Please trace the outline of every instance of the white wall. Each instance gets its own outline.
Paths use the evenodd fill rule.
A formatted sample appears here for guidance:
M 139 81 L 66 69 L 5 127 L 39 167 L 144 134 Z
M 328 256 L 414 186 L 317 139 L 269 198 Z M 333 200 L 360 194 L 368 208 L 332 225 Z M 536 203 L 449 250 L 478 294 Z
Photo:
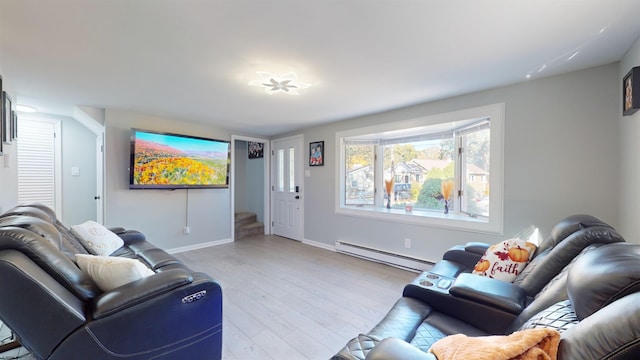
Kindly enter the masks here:
M 632 67 L 640 66 L 640 37 L 629 50 L 620 63 L 618 77 L 618 94 L 619 102 L 617 112 L 620 125 L 620 135 L 619 150 L 621 167 L 619 201 L 620 207 L 619 221 L 620 225 L 619 230 L 627 241 L 640 243 L 640 222 L 638 218 L 640 210 L 640 110 L 630 116 L 622 116 L 622 79 Z
M 640 201 L 639 146 L 635 138 L 640 132 L 640 112 L 630 117 L 621 117 L 621 77 L 631 66 L 640 63 L 640 47 L 637 42 L 620 65 L 615 64 L 414 106 L 379 114 L 370 115 L 304 130 L 305 142 L 325 140 L 325 166 L 309 168 L 311 176 L 305 178 L 305 239 L 331 245 L 337 240 L 347 240 L 399 253 L 435 260 L 451 245 L 471 241 L 496 242 L 498 237 L 480 234 L 338 216 L 334 212 L 336 166 L 335 132 L 359 127 L 441 113 L 499 102 L 505 102 L 505 237 L 514 234 L 530 225 L 540 226 L 544 235 L 562 217 L 576 213 L 591 213 L 618 227 L 628 240 L 633 241 L 640 232 L 640 223 L 635 219 Z M 186 191 L 128 190 L 129 132 L 131 127 L 135 127 L 228 139 L 231 135 L 225 130 L 203 125 L 116 110 L 106 110 L 106 176 L 105 193 L 106 225 L 139 229 L 156 245 L 169 249 L 231 238 L 230 190 L 189 190 L 189 224 L 193 234 L 186 236 L 181 233 L 186 221 Z M 16 167 L 0 168 L 0 206 L 5 210 L 17 203 Z M 412 239 L 413 246 L 410 250 L 403 247 L 405 236 Z
M 614 226 L 618 225 L 618 197 L 616 188 L 619 180 L 620 164 L 617 144 L 619 139 L 619 80 L 617 63 L 609 65 L 523 83 L 353 119 L 311 129 L 304 131 L 305 142 L 325 140 L 325 166 L 309 168 L 311 176 L 305 178 L 305 239 L 331 245 L 337 240 L 344 240 L 392 252 L 410 255 L 429 260 L 437 260 L 451 245 L 474 241 L 496 242 L 501 238 L 515 234 L 531 225 L 538 226 L 545 236 L 557 221 L 571 214 L 582 213 L 593 214 Z M 474 107 L 500 102 L 505 102 L 505 197 L 504 236 L 492 236 L 484 234 L 456 231 L 338 215 L 334 213 L 336 165 L 335 131 L 350 129 Z M 404 238 L 412 238 L 412 249 L 404 249 Z
M 233 164 L 234 172 L 233 184 L 235 188 L 234 201 L 234 206 L 235 212 L 248 211 L 247 196 L 246 190 L 248 187 L 247 166 L 248 156 L 247 141 L 237 140 L 235 142 L 235 152 L 234 156 L 235 164 Z
M 225 189 L 133 190 L 128 189 L 129 176 L 130 132 L 131 127 L 160 131 L 208 137 L 229 141 L 231 135 L 227 131 L 202 124 L 192 123 L 117 110 L 107 109 L 105 113 L 106 135 L 105 216 L 105 226 L 119 226 L 143 232 L 149 241 L 167 250 L 193 246 L 197 244 L 231 240 L 230 189 Z M 183 227 L 188 223 L 191 230 L 191 235 L 183 235 Z
M 234 167 L 235 171 L 234 183 L 235 187 L 235 211 L 239 212 L 243 211 L 255 213 L 258 221 L 264 222 L 264 193 L 265 179 L 264 172 L 265 162 L 264 158 L 248 159 L 248 142 L 241 140 L 235 140 L 235 163 Z
M 17 205 L 17 166 L 16 143 L 12 143 L 11 145 L 3 144 L 3 154 L 0 158 L 0 213 L 9 209 Z M 2 83 L 2 90 L 6 91 L 14 101 L 14 108 L 15 106 L 15 95 L 11 87 L 10 79 L 3 76 Z M 0 75 L 2 75 L 2 69 L 0 66 Z
M 17 205 L 17 183 L 16 148 L 15 144 L 10 145 L 4 144 L 4 155 L 0 157 L 0 213 L 5 211 Z M 7 168 L 4 163 L 9 162 L 9 167 Z
M 0 158 L 0 213 L 5 211 L 17 205 L 17 158 L 16 151 L 17 145 L 14 143 L 10 145 L 3 143 L 3 154 Z M 7 162 L 9 167 L 6 166 Z
M 62 205 L 63 223 L 69 225 L 78 224 L 88 220 L 96 220 L 97 216 L 96 202 L 94 198 L 96 194 L 96 135 L 87 128 L 72 118 L 64 117 L 61 122 L 62 138 Z M 71 171 L 73 166 L 80 169 L 79 176 L 72 176 Z

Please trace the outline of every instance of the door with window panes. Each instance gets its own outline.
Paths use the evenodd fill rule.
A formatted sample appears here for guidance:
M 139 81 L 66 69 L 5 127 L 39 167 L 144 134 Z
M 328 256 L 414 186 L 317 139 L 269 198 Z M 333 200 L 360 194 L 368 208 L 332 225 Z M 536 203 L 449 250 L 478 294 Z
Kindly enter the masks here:
M 272 144 L 272 200 L 273 234 L 300 241 L 302 240 L 302 204 L 303 206 L 301 184 L 302 176 L 301 172 L 302 168 L 302 150 L 302 137 L 297 137 L 275 140 Z

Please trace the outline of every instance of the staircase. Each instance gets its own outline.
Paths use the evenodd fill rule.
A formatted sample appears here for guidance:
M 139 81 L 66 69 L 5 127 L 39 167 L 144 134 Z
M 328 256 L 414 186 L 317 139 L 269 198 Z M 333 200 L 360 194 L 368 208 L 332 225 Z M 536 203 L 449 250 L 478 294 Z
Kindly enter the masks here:
M 246 212 L 235 212 L 235 241 L 249 236 L 256 235 L 264 235 L 264 224 L 257 221 L 256 213 Z

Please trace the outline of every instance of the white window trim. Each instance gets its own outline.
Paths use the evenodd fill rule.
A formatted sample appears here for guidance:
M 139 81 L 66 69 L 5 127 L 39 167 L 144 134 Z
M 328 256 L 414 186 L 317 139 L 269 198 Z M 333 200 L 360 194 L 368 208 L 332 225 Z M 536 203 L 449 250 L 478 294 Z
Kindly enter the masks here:
M 336 197 L 335 214 L 368 218 L 383 221 L 388 221 L 442 228 L 502 235 L 503 231 L 504 203 L 504 135 L 505 107 L 504 103 L 498 103 L 489 105 L 428 116 L 407 120 L 336 132 L 336 154 L 339 154 L 339 161 L 335 163 L 337 176 L 335 180 Z M 491 175 L 490 190 L 491 198 L 489 211 L 490 215 L 489 220 L 453 214 L 443 214 L 433 211 L 421 211 L 415 210 L 409 213 L 398 209 L 370 208 L 360 208 L 353 206 L 344 206 L 345 198 L 345 159 L 343 139 L 356 136 L 431 125 L 481 117 L 489 117 L 491 122 L 490 147 L 490 171 Z M 382 180 L 376 178 L 377 188 L 381 186 Z M 382 177 L 381 172 L 376 172 L 376 177 Z

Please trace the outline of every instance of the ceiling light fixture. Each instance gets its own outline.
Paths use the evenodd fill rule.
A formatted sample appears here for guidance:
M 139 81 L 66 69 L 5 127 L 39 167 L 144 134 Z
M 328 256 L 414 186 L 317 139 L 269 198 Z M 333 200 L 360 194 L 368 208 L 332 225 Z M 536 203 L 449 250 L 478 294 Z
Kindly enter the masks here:
M 35 107 L 30 106 L 26 105 L 18 104 L 16 106 L 16 111 L 23 112 L 27 112 L 32 113 L 37 111 Z
M 256 72 L 260 79 L 250 81 L 249 84 L 251 86 L 264 87 L 267 94 L 272 94 L 280 92 L 291 95 L 299 95 L 298 90 L 310 87 L 311 83 L 306 83 L 299 81 L 297 75 L 293 72 L 280 76 L 267 72 L 258 71 Z

